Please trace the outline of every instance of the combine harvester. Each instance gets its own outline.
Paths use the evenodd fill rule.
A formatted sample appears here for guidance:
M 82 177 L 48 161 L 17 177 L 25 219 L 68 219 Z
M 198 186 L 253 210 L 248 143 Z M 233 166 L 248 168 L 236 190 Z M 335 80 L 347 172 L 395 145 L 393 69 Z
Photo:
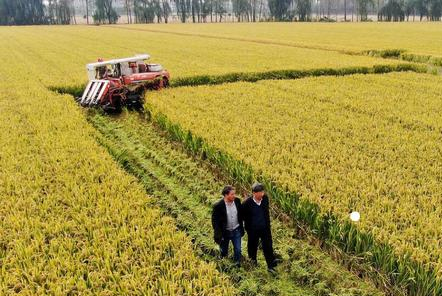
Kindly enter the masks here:
M 132 57 L 105 61 L 99 58 L 98 62 L 86 65 L 89 81 L 84 91 L 82 96 L 76 99 L 83 106 L 93 107 L 98 106 L 107 112 L 120 112 L 123 106 L 136 109 L 143 109 L 144 93 L 147 89 L 160 89 L 169 85 L 170 76 L 167 70 L 163 69 L 161 65 L 157 64 L 149 64 L 145 62 L 151 57 L 147 54 L 133 56 Z

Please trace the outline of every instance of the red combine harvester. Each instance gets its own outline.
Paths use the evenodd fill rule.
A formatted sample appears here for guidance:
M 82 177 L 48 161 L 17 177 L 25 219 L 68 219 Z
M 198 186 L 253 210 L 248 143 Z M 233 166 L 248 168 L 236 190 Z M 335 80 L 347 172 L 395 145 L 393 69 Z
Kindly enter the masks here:
M 161 65 L 157 64 L 149 64 L 145 62 L 151 57 L 147 54 L 132 57 L 107 61 L 99 60 L 98 62 L 89 64 L 86 66 L 88 73 L 89 82 L 81 97 L 76 98 L 82 106 L 99 106 L 106 111 L 120 112 L 123 106 L 137 109 L 142 108 L 144 100 L 144 92 L 148 89 L 160 89 L 169 85 L 170 76 L 167 70 L 163 69 Z

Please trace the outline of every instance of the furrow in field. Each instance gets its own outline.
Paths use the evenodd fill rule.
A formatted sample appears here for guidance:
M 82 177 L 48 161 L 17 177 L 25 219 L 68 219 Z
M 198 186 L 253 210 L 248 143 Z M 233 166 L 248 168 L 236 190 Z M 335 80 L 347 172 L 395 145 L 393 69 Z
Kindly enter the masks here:
M 206 165 L 184 153 L 179 147 L 173 145 L 149 123 L 134 114 L 127 114 L 124 119 L 113 120 L 96 115 L 90 118 L 91 122 L 103 135 L 98 139 L 128 171 L 137 176 L 147 191 L 157 197 L 156 201 L 164 211 L 174 216 L 178 225 L 192 237 L 198 254 L 207 260 L 217 261 L 219 270 L 226 272 L 244 296 L 248 293 L 258 293 L 257 287 L 261 287 L 259 292 L 266 296 L 277 291 L 281 295 L 301 295 L 320 294 L 327 295 L 331 293 L 338 295 L 382 295 L 382 293 L 340 266 L 326 255 L 304 241 L 296 239 L 294 228 L 277 220 L 274 211 L 273 229 L 276 250 L 284 259 L 284 263 L 278 267 L 278 276 L 274 277 L 266 273 L 264 260 L 260 258 L 260 268 L 253 269 L 246 260 L 241 269 L 232 269 L 227 261 L 218 261 L 216 248 L 212 240 L 212 233 L 210 221 L 211 204 L 220 197 L 218 192 L 223 186 L 219 176 L 214 175 Z

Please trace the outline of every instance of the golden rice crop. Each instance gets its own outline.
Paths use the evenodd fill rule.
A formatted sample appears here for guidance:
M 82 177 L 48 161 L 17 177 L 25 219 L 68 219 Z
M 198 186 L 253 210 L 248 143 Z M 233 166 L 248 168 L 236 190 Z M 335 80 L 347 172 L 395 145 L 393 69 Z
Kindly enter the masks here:
M 357 52 L 368 50 L 403 49 L 413 54 L 442 56 L 442 43 L 438 42 L 442 33 L 442 28 L 438 22 L 430 22 L 374 23 L 367 22 L 361 23 L 287 23 L 237 23 L 215 24 L 186 24 L 185 26 L 177 24 L 157 25 L 129 25 L 133 28 L 161 32 L 169 32 L 181 34 L 188 34 L 250 40 L 266 43 L 274 43 L 313 48 Z
M 189 240 L 174 228 L 170 220 L 159 215 L 134 179 L 123 173 L 94 141 L 95 133 L 85 122 L 83 116 L 68 96 L 61 96 L 48 91 L 47 87 L 81 87 L 86 81 L 85 64 L 100 58 L 115 58 L 146 52 L 171 72 L 172 78 L 292 69 L 301 70 L 396 64 L 400 62 L 334 52 L 324 30 L 318 31 L 318 41 L 323 37 L 325 47 L 307 38 L 288 38 L 289 43 L 272 42 L 273 37 L 290 35 L 289 29 L 270 24 L 261 36 L 272 41 L 253 40 L 255 35 L 239 27 L 233 35 L 245 40 L 228 40 L 222 36 L 224 28 L 220 26 L 220 38 L 145 31 L 150 27 L 59 27 L 53 26 L 0 28 L 0 55 L 5 63 L 0 70 L 0 104 L 2 128 L 0 132 L 0 195 L 3 199 L 0 208 L 0 291 L 7 293 L 42 294 L 145 294 L 171 295 L 175 294 L 226 295 L 234 293 L 225 279 L 216 272 L 213 265 L 204 263 L 194 257 Z M 311 79 L 296 82 L 270 81 L 253 84 L 243 83 L 213 87 L 175 89 L 153 95 L 155 107 L 175 121 L 207 138 L 209 143 L 269 174 L 282 184 L 344 217 L 349 209 L 357 208 L 362 214 L 361 228 L 372 231 L 380 240 L 391 242 L 399 253 L 410 251 L 417 260 L 440 266 L 440 258 L 436 251 L 441 233 L 432 226 L 440 216 L 435 203 L 440 194 L 438 168 L 440 157 L 436 146 L 439 124 L 434 116 L 438 116 L 439 78 L 409 74 L 380 76 L 357 76 L 345 78 Z M 355 49 L 352 39 L 361 40 L 361 36 L 350 35 L 346 49 Z M 425 89 L 419 87 L 418 80 L 425 80 Z M 418 104 L 424 91 L 425 106 Z M 382 43 L 370 39 L 371 44 L 383 47 Z
M 20 59 L 22 55 L 16 51 L 2 51 L 5 65 L 0 69 L 0 180 L 0 295 L 49 295 L 235 295 L 230 282 L 217 272 L 214 265 L 206 263 L 195 256 L 191 242 L 185 234 L 177 230 L 172 219 L 162 216 L 135 178 L 127 175 L 95 141 L 96 133 L 87 123 L 82 112 L 75 104 L 70 96 L 55 95 L 39 84 L 38 73 L 30 71 Z
M 442 79 L 437 76 L 409 73 L 397 73 L 381 75 L 358 75 L 335 78 L 327 77 L 306 79 L 294 81 L 263 81 L 255 83 L 238 83 L 219 86 L 171 89 L 148 97 L 154 111 L 163 113 L 172 121 L 204 138 L 208 144 L 250 164 L 255 170 L 264 172 L 280 184 L 300 193 L 302 197 L 319 204 L 324 212 L 330 210 L 346 220 L 351 209 L 361 212 L 360 228 L 374 234 L 377 239 L 391 244 L 398 254 L 410 253 L 416 261 L 428 263 L 442 273 L 442 257 L 440 251 L 442 240 L 442 230 L 439 226 L 442 210 L 439 204 L 442 193 L 442 182 L 440 136 L 440 94 L 442 90 Z
M 47 86 L 76 86 L 85 84 L 86 80 L 85 64 L 96 61 L 100 57 L 108 59 L 147 52 L 152 56 L 154 62 L 159 62 L 171 72 L 172 79 L 180 77 L 208 74 L 225 74 L 235 72 L 260 72 L 274 70 L 292 69 L 301 70 L 321 68 L 338 68 L 358 66 L 368 66 L 390 64 L 398 64 L 398 61 L 377 59 L 372 57 L 344 55 L 339 53 L 310 49 L 236 41 L 228 41 L 221 39 L 210 39 L 191 36 L 180 36 L 142 31 L 124 29 L 130 27 L 67 27 L 44 26 L 38 27 L 0 28 L 0 35 L 3 40 L 8 40 L 2 46 L 5 51 L 15 51 L 21 62 L 25 62 L 29 73 L 34 73 Z

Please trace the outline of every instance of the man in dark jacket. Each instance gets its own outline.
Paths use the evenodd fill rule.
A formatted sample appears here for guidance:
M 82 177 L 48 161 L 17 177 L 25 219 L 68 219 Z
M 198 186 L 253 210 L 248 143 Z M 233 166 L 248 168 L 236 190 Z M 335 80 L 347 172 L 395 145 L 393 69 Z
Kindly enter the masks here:
M 248 235 L 248 244 L 247 246 L 249 258 L 257 265 L 257 252 L 259 240 L 261 240 L 263 251 L 269 271 L 273 271 L 276 266 L 277 262 L 275 258 L 273 250 L 269 209 L 269 199 L 265 193 L 263 184 L 255 183 L 252 187 L 252 195 L 245 200 L 242 205 L 242 213 L 246 230 Z
M 216 243 L 220 245 L 221 254 L 222 258 L 228 255 L 228 251 L 229 241 L 232 241 L 234 249 L 234 259 L 237 265 L 240 266 L 241 254 L 241 239 L 244 234 L 243 222 L 241 210 L 241 200 L 235 196 L 235 189 L 231 186 L 225 186 L 222 192 L 223 199 L 221 199 L 214 205 L 212 215 L 212 224 L 214 231 L 214 239 Z

